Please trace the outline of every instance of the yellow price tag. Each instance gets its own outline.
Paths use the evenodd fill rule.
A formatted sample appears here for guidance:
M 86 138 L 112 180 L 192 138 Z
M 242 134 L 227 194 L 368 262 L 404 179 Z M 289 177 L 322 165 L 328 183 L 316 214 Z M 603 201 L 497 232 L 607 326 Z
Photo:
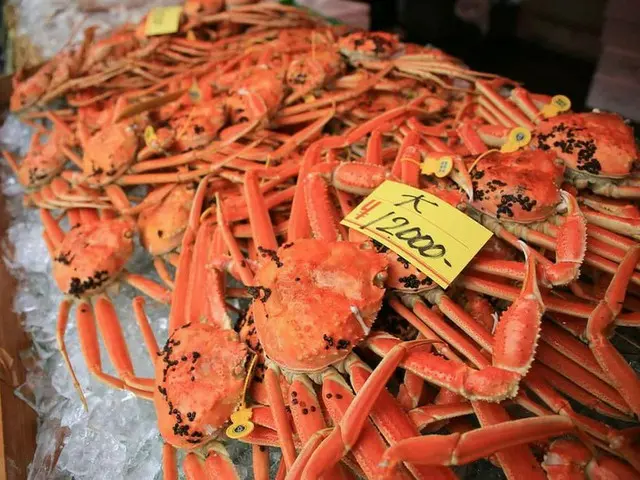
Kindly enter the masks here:
M 523 127 L 519 127 L 512 129 L 509 133 L 507 140 L 500 150 L 501 152 L 506 153 L 514 152 L 523 147 L 529 144 L 531 140 L 531 132 L 527 129 Z
M 238 410 L 231 415 L 232 424 L 226 429 L 226 434 L 229 438 L 236 439 L 242 438 L 253 432 L 255 425 L 251 422 L 252 414 L 252 409 L 244 407 Z
M 551 98 L 550 103 L 543 106 L 541 112 L 545 118 L 549 118 L 554 117 L 558 115 L 558 113 L 568 111 L 571 107 L 571 102 L 569 98 L 563 95 L 557 95 Z
M 453 158 L 450 156 L 442 156 L 440 157 L 428 156 L 423 162 L 421 166 L 421 173 L 426 175 L 430 175 L 435 174 L 436 177 L 441 178 L 446 177 L 451 171 L 453 167 Z
M 151 9 L 147 17 L 145 27 L 145 35 L 149 36 L 171 34 L 177 32 L 179 28 L 180 19 L 182 11 L 182 6 L 171 6 L 169 7 L 158 7 Z
M 362 233 L 380 242 L 407 260 L 443 288 L 447 288 L 490 238 L 492 234 L 489 230 L 446 202 L 431 194 L 407 185 L 391 181 L 385 181 L 344 218 L 341 223 Z
M 144 133 L 144 140 L 147 147 L 151 148 L 155 148 L 154 143 L 155 142 L 157 142 L 157 136 L 155 131 L 153 127 L 149 125 L 145 128 Z

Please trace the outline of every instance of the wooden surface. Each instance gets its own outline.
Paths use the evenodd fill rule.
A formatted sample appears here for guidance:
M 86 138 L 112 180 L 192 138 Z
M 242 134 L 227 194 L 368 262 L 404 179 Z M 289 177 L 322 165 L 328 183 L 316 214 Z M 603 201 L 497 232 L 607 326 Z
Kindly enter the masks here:
M 33 458 L 35 447 L 36 423 L 36 414 L 28 405 L 13 395 L 14 387 L 0 381 L 0 480 L 21 480 L 26 478 L 28 466 Z M 0 260 L 0 347 L 5 349 L 12 358 L 18 359 L 18 353 L 29 346 L 29 339 L 22 331 L 19 317 L 13 312 L 12 305 L 17 281 L 7 272 L 4 262 Z M 0 194 L 0 238 L 4 238 L 8 224 L 8 220 L 5 209 L 4 197 Z M 21 384 L 25 379 L 20 363 L 16 361 L 18 369 L 18 380 Z

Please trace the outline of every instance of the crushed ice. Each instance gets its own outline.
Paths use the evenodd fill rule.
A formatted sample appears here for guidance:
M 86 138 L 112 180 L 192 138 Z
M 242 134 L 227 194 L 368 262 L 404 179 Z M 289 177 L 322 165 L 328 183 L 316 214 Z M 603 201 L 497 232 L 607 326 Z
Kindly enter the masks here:
M 88 401 L 89 411 L 84 411 L 56 345 L 55 328 L 58 307 L 62 295 L 50 277 L 51 263 L 42 235 L 43 230 L 37 210 L 22 208 L 22 189 L 4 162 L 0 168 L 2 176 L 2 189 L 11 223 L 2 246 L 2 257 L 19 284 L 14 301 L 14 310 L 22 315 L 24 328 L 32 337 L 35 362 L 28 372 L 26 384 L 16 391 L 39 413 L 36 453 L 29 472 L 29 479 L 61 478 L 92 479 L 146 479 L 161 478 L 161 439 L 157 430 L 155 412 L 151 402 L 136 398 L 130 393 L 108 388 L 93 378 L 88 372 L 81 353 L 73 310 L 65 338 L 71 361 Z M 112 296 L 125 336 L 137 376 L 153 377 L 153 368 L 133 315 L 131 301 L 137 292 L 128 286 L 122 286 L 118 295 Z M 0 129 L 0 147 L 24 154 L 30 138 L 30 129 L 22 124 L 13 116 L 9 116 Z M 166 341 L 168 309 L 147 298 L 146 310 L 159 343 Z M 251 478 L 251 459 L 249 446 L 235 442 L 229 450 L 242 478 Z M 158 281 L 149 256 L 138 246 L 128 268 Z M 115 373 L 102 345 L 102 362 L 106 373 Z M 50 457 L 62 446 L 54 472 L 50 472 Z

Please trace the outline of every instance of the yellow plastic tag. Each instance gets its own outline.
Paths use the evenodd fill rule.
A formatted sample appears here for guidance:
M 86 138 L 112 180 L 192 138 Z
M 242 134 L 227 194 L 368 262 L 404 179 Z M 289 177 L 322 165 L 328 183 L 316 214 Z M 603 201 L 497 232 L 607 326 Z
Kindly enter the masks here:
M 516 127 L 510 131 L 506 143 L 502 145 L 500 151 L 504 153 L 508 153 L 516 151 L 524 146 L 528 145 L 531 140 L 531 132 L 527 129 L 523 127 Z
M 255 425 L 251 422 L 252 414 L 252 409 L 244 407 L 238 410 L 231 415 L 231 420 L 232 422 L 226 430 L 226 434 L 229 438 L 236 439 L 242 438 L 253 432 Z
M 443 288 L 447 288 L 484 245 L 492 235 L 490 231 L 454 207 L 435 196 L 410 186 L 392 181 L 385 181 L 344 218 L 341 223 L 362 233 L 380 242 L 407 260 Z
M 145 35 L 149 36 L 171 34 L 177 32 L 179 29 L 180 18 L 182 11 L 182 6 L 171 6 L 169 7 L 157 7 L 150 10 L 146 20 L 145 31 Z
M 557 113 L 568 111 L 571 107 L 571 102 L 569 98 L 563 95 L 557 95 L 551 98 L 550 103 L 543 106 L 541 112 L 545 118 L 550 118 L 559 114 Z
M 315 101 L 316 101 L 316 97 L 312 94 L 308 94 L 304 96 L 303 99 L 305 103 L 311 103 Z
M 201 101 L 202 94 L 198 84 L 196 80 L 194 79 L 192 84 L 188 90 L 188 94 L 192 101 L 197 102 Z
M 226 434 L 229 438 L 236 439 L 242 438 L 253 432 L 255 425 L 251 422 L 252 414 L 252 409 L 246 406 L 245 400 L 250 381 L 253 377 L 258 358 L 258 354 L 252 356 L 252 358 L 247 369 L 247 374 L 244 382 L 242 396 L 243 400 L 237 411 L 231 414 L 230 419 L 232 423 L 226 428 Z M 216 199 L 219 200 L 219 199 L 216 193 Z
M 149 125 L 145 128 L 144 133 L 144 140 L 147 147 L 151 148 L 155 148 L 154 142 L 158 141 L 157 140 L 157 136 L 155 131 L 153 127 Z
M 453 158 L 450 156 L 444 156 L 438 157 L 432 156 L 428 156 L 423 162 L 421 168 L 421 173 L 426 175 L 430 175 L 435 174 L 436 177 L 441 178 L 448 176 L 451 171 L 453 167 Z

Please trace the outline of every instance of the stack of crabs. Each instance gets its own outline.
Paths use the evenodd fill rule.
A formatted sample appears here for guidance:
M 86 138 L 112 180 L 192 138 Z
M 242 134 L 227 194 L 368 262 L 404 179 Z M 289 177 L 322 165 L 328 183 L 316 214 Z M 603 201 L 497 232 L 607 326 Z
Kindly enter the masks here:
M 86 366 L 101 381 L 155 403 L 163 445 L 164 478 L 178 478 L 177 448 L 188 452 L 181 467 L 188 479 L 238 478 L 223 444 L 242 441 L 252 445 L 254 479 L 269 478 L 268 448 L 282 449 L 277 479 L 457 478 L 451 467 L 486 457 L 510 479 L 640 479 L 640 380 L 619 348 L 628 349 L 640 321 L 640 232 L 638 150 L 631 128 L 616 113 L 548 111 L 551 97 L 529 92 L 512 81 L 473 71 L 437 49 L 401 43 L 394 35 L 335 27 L 301 10 L 279 4 L 188 0 L 176 34 L 146 37 L 144 21 L 100 38 L 89 28 L 81 45 L 58 54 L 30 77 L 16 76 L 10 109 L 36 130 L 25 158 L 2 152 L 25 191 L 25 204 L 39 208 L 51 257 L 53 279 L 64 294 L 57 325 L 58 343 L 82 402 L 86 401 L 65 350 L 64 333 L 73 310 Z M 446 291 L 396 253 L 339 223 L 363 198 L 388 179 L 401 182 L 439 197 L 490 229 L 494 236 Z M 170 304 L 169 338 L 158 344 L 144 310 L 144 297 L 134 299 L 131 318 L 118 318 L 110 298 L 124 281 L 155 301 Z M 155 378 L 139 378 L 134 371 L 121 325 L 136 318 L 155 368 Z M 153 259 L 161 284 L 126 268 L 137 237 Z M 436 154 L 453 158 L 451 174 L 440 177 L 421 173 L 421 163 Z M 519 148 L 501 148 L 515 127 L 531 132 L 531 141 Z M 100 361 L 100 336 L 116 375 L 105 372 Z

